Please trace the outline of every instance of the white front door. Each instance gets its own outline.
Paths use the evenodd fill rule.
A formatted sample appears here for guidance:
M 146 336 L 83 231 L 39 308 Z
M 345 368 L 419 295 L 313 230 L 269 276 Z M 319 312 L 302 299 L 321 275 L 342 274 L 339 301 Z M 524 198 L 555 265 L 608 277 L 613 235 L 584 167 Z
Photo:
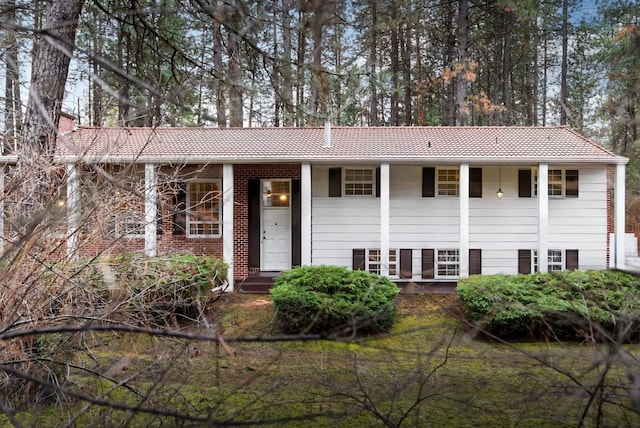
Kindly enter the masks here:
M 268 271 L 279 271 L 291 268 L 291 224 L 290 201 L 290 180 L 262 180 L 262 212 L 261 219 L 262 227 L 261 256 L 261 270 Z

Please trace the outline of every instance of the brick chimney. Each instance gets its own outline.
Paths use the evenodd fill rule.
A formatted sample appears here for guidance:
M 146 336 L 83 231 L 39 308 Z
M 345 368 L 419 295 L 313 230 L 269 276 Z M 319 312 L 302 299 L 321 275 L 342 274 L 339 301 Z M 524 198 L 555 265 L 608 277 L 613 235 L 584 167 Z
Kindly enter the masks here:
M 75 116 L 67 113 L 61 112 L 58 127 L 58 131 L 61 133 L 67 133 L 73 131 L 75 128 Z

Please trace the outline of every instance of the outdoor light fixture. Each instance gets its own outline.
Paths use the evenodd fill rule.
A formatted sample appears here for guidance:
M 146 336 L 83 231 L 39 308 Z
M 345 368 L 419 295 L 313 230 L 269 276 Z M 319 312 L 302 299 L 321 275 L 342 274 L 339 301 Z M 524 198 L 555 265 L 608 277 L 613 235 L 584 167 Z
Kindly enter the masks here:
M 271 189 L 268 189 L 266 195 L 269 200 L 272 196 Z
M 504 195 L 504 193 L 501 188 L 501 167 L 499 167 L 499 188 L 496 194 L 498 198 L 498 199 L 502 199 Z

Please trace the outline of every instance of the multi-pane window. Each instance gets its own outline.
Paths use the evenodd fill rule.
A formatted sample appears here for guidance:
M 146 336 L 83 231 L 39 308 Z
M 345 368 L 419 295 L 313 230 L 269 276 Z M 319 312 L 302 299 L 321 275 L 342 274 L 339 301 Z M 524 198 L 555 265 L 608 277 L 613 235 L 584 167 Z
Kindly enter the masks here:
M 371 168 L 346 168 L 344 171 L 344 194 L 348 196 L 372 196 L 374 189 L 374 170 Z
M 563 270 L 563 265 L 562 250 L 548 250 L 548 272 L 555 271 L 559 271 Z
M 455 277 L 459 276 L 459 265 L 460 261 L 459 254 L 459 250 L 455 249 L 444 249 L 437 251 L 436 264 L 436 271 L 438 277 Z
M 139 196 L 145 194 L 145 186 L 144 177 L 138 175 L 122 181 L 125 190 L 119 190 L 115 192 L 115 201 L 117 208 L 114 213 L 115 235 L 131 238 L 136 238 L 144 236 L 145 230 L 145 204 L 144 199 Z
M 548 169 L 548 195 L 554 197 L 562 197 L 564 192 L 563 170 L 559 169 Z
M 368 249 L 366 256 L 366 264 L 367 262 L 366 270 L 371 273 L 381 274 L 381 253 L 379 249 Z M 397 249 L 389 249 L 389 265 L 388 274 L 391 278 L 397 276 Z
M 563 270 L 563 263 L 562 250 L 548 250 L 547 261 L 547 269 L 549 272 L 554 271 L 558 271 Z M 538 251 L 535 249 L 531 251 L 532 263 L 532 272 L 539 272 Z
M 553 198 L 574 197 L 578 197 L 578 189 L 579 175 L 578 170 L 552 169 L 548 169 L 548 196 Z M 532 183 L 533 187 L 532 195 L 537 196 L 538 192 L 538 170 L 535 169 L 532 171 L 533 177 Z
M 187 208 L 188 212 L 187 221 L 187 225 L 188 235 L 202 237 L 216 237 L 221 235 L 221 188 L 219 179 L 211 181 L 196 181 L 188 183 L 187 200 Z
M 290 206 L 290 180 L 263 180 L 263 207 L 276 207 L 285 208 Z
M 459 169 L 438 169 L 437 174 L 437 196 L 458 196 L 459 192 Z

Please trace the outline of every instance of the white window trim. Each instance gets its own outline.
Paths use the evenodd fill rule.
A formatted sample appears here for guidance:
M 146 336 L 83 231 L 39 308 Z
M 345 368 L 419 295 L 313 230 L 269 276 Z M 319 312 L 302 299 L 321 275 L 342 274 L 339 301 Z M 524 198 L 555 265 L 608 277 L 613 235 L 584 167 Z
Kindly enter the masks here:
M 445 198 L 459 197 L 460 191 L 460 171 L 459 167 L 436 167 L 436 175 L 435 180 L 436 178 L 435 193 L 436 197 Z M 454 182 L 450 181 L 441 181 L 440 178 L 439 171 L 450 170 L 457 171 L 458 180 Z M 440 194 L 440 185 L 445 183 L 449 184 L 452 183 L 456 184 L 456 190 L 455 195 L 445 194 Z
M 187 182 L 186 195 L 186 209 L 188 214 L 186 217 L 186 236 L 190 238 L 218 238 L 222 236 L 222 179 L 200 179 Z M 194 207 L 191 201 L 191 194 L 190 187 L 195 184 L 199 184 L 202 183 L 210 183 L 217 184 L 220 190 L 219 193 L 220 194 L 213 196 L 220 199 L 218 205 L 218 220 L 213 221 L 199 221 L 193 220 L 191 213 Z M 209 224 L 218 224 L 218 229 L 219 233 L 215 234 L 191 234 L 191 225 L 196 223 Z
M 561 195 L 550 195 L 547 188 L 548 198 L 553 199 L 561 199 L 566 198 L 566 170 L 574 170 L 578 168 L 571 168 L 567 167 L 559 168 L 549 166 L 548 170 L 548 175 L 550 175 L 552 171 L 561 171 L 562 178 L 561 179 Z M 532 168 L 531 172 L 532 174 L 532 195 L 537 197 L 538 193 L 538 168 Z M 548 186 L 552 184 L 552 180 L 548 179 Z
M 367 248 L 365 251 L 365 270 L 370 273 L 375 273 L 379 275 L 381 274 L 382 267 L 381 254 L 381 250 L 377 248 Z M 389 273 L 388 278 L 399 278 L 399 249 L 393 249 L 389 249 L 389 267 L 388 271 Z M 377 252 L 377 260 L 371 258 L 375 256 L 375 252 Z M 396 272 L 393 274 L 390 272 Z
M 566 262 L 563 250 L 559 249 L 547 249 L 547 272 L 558 271 L 566 270 Z M 535 273 L 539 272 L 538 263 L 538 250 L 534 248 L 531 252 L 531 272 Z M 560 262 L 552 262 L 550 259 L 553 252 L 557 252 L 560 256 Z M 559 266 L 561 269 L 551 269 L 552 266 Z
M 565 264 L 564 251 L 559 249 L 549 249 L 547 257 L 547 272 L 560 271 L 565 270 Z M 559 261 L 553 261 L 552 258 L 553 253 L 557 253 L 559 256 Z M 557 265 L 558 269 L 552 269 L 552 267 L 556 267 Z
M 453 248 L 444 248 L 440 249 L 436 249 L 434 256 L 434 277 L 437 279 L 450 279 L 459 278 L 460 274 L 460 250 Z M 441 252 L 449 252 L 452 251 L 456 252 L 457 256 L 457 261 L 453 262 L 445 261 L 440 263 L 440 256 L 439 258 Z M 454 269 L 459 273 L 456 275 L 440 275 L 440 267 L 441 263 L 444 266 L 456 266 Z
M 129 239 L 144 239 L 145 235 L 145 202 L 136 195 L 129 194 L 136 203 L 136 210 L 123 209 L 118 206 L 118 210 L 114 215 L 114 232 L 116 237 L 121 237 Z M 143 176 L 144 171 L 136 171 L 130 178 L 131 184 L 135 189 L 138 194 L 144 194 L 145 181 Z M 127 227 L 127 225 L 133 225 L 133 227 Z
M 342 168 L 342 193 L 344 197 L 375 197 L 376 189 L 376 173 L 374 167 L 363 167 L 350 166 Z M 361 195 L 347 194 L 347 183 L 370 183 L 367 181 L 358 182 L 354 181 L 347 181 L 347 170 L 366 170 L 371 172 L 372 179 L 371 180 L 371 194 L 365 194 Z

